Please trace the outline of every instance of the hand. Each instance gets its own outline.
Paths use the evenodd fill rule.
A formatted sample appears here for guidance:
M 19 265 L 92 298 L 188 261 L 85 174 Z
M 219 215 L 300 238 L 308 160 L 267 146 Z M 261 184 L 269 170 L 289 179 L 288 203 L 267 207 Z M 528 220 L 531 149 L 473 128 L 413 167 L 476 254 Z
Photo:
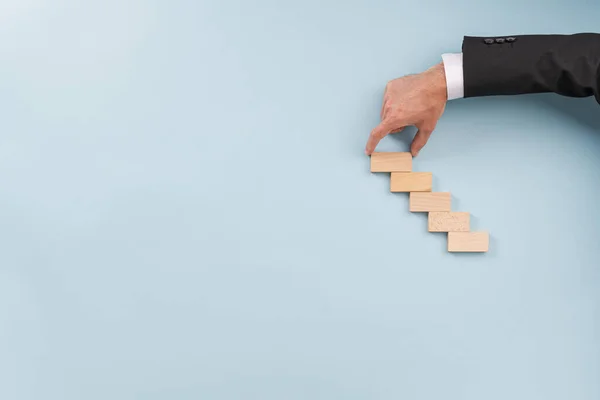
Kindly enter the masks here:
M 380 141 L 388 134 L 399 132 L 407 126 L 414 125 L 418 130 L 411 145 L 411 153 L 415 158 L 425 145 L 443 113 L 447 101 L 446 82 L 443 64 L 440 63 L 419 74 L 405 76 L 391 81 L 386 85 L 381 113 L 381 122 L 371 133 L 367 143 L 365 151 L 367 155 L 371 155 Z

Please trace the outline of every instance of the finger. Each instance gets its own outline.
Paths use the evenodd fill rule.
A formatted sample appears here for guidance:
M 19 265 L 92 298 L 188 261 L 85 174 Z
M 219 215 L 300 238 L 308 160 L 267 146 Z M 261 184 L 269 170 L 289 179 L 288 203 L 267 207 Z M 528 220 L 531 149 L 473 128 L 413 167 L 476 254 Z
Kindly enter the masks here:
M 385 112 L 387 105 L 387 99 L 384 99 L 380 113 L 380 120 L 383 121 Z
M 380 120 L 384 120 L 386 116 L 387 110 L 388 108 L 389 98 L 387 94 L 387 90 L 386 88 L 386 94 L 385 92 L 384 97 L 382 102 L 382 106 L 380 114 Z
M 420 128 L 415 136 L 411 145 L 411 152 L 414 158 L 416 157 L 424 146 L 425 146 L 431 136 L 432 130 L 428 129 Z
M 377 127 L 373 129 L 370 135 L 366 146 L 365 151 L 367 155 L 371 155 L 380 141 L 388 134 L 391 132 L 391 128 L 388 126 L 387 121 L 384 121 L 377 126 Z

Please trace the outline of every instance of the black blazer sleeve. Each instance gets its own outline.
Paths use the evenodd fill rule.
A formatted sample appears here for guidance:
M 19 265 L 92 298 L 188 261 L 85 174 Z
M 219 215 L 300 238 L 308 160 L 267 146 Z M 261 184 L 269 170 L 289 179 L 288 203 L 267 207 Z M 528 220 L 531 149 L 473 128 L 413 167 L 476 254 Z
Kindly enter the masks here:
M 570 97 L 585 97 L 594 96 L 597 102 L 600 103 L 600 33 L 579 33 L 568 35 L 521 35 L 497 37 L 481 37 L 465 36 L 462 45 L 463 61 L 464 97 L 472 97 L 496 95 L 512 95 L 551 92 Z

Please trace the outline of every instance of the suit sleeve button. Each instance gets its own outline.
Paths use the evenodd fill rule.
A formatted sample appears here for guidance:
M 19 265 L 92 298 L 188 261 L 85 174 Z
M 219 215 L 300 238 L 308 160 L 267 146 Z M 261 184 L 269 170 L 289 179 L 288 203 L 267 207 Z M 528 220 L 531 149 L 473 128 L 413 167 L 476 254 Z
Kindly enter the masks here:
M 487 39 L 484 39 L 484 43 L 489 45 L 494 43 L 494 40 L 489 38 L 485 38 Z
M 496 38 L 495 41 L 496 43 L 501 44 L 505 42 L 505 39 L 503 38 Z
M 514 37 L 508 37 L 507 36 L 506 41 L 511 43 L 516 41 L 516 38 Z

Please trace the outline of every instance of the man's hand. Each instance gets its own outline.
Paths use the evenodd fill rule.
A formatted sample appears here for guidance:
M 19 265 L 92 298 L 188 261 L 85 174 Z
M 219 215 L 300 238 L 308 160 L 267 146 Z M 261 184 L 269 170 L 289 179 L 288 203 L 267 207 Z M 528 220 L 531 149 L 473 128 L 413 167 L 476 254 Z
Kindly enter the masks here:
M 443 64 L 438 64 L 419 74 L 405 76 L 391 81 L 386 85 L 381 113 L 381 122 L 371 133 L 365 151 L 367 155 L 371 155 L 380 141 L 388 134 L 399 132 L 407 126 L 415 125 L 418 129 L 411 146 L 411 152 L 413 156 L 417 156 L 420 150 L 424 147 L 437 124 L 444 111 L 447 99 L 446 79 Z

